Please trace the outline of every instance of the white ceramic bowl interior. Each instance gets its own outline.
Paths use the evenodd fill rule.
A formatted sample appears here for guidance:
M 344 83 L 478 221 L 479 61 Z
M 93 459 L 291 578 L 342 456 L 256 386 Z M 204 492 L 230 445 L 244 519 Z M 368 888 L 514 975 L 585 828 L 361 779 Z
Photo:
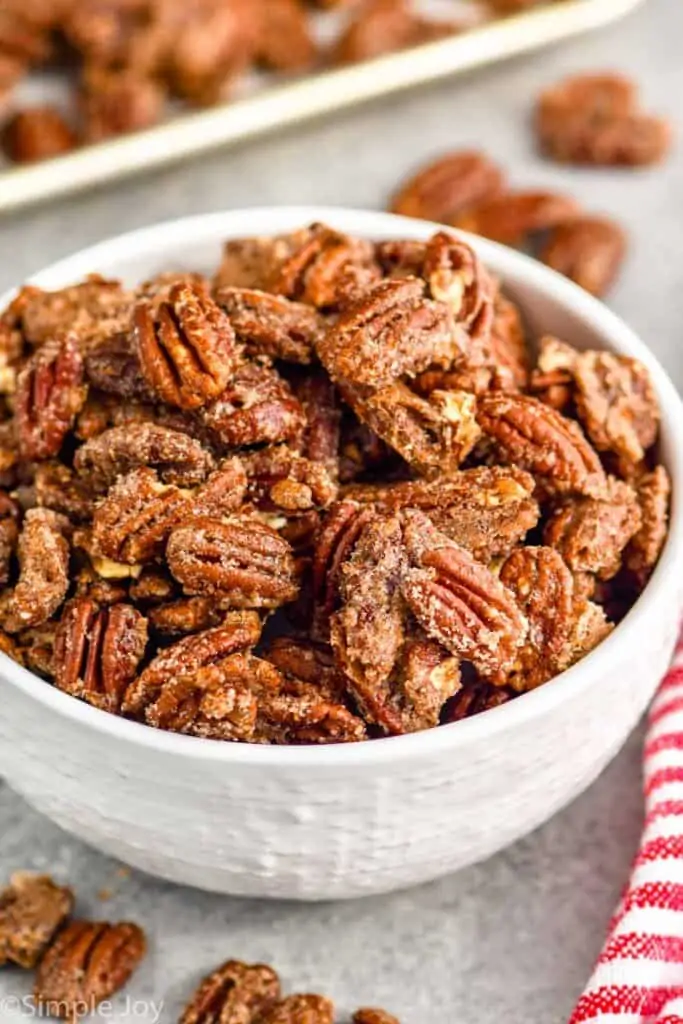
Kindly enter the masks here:
M 674 387 L 644 344 L 607 308 L 552 271 L 502 246 L 471 238 L 481 256 L 523 308 L 533 336 L 549 331 L 580 347 L 600 347 L 637 357 L 648 365 L 663 409 L 661 452 L 675 485 L 670 535 L 658 567 L 643 596 L 616 631 L 588 657 L 555 680 L 509 704 L 463 722 L 418 734 L 347 746 L 283 748 L 234 745 L 162 733 L 103 713 L 59 692 L 2 655 L 0 659 L 3 705 L 0 717 L 0 772 L 30 803 L 68 831 L 100 849 L 146 871 L 182 883 L 227 893 L 306 899 L 346 898 L 396 889 L 438 877 L 494 853 L 539 825 L 589 785 L 620 747 L 648 703 L 671 655 L 683 602 L 682 558 L 683 409 Z M 285 232 L 316 220 L 368 238 L 426 238 L 435 226 L 379 213 L 317 208 L 249 209 L 181 220 L 118 237 L 60 262 L 33 278 L 43 288 L 59 288 L 93 271 L 135 283 L 168 268 L 210 271 L 218 264 L 222 242 L 228 237 Z

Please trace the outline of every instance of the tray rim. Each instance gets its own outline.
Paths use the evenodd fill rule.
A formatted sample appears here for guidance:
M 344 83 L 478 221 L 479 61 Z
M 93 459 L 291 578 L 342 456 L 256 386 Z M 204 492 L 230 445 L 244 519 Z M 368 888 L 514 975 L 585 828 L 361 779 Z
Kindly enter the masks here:
M 43 202 L 136 174 L 182 161 L 200 153 L 239 142 L 316 117 L 503 60 L 600 27 L 622 17 L 643 4 L 646 0 L 564 0 L 558 3 L 473 27 L 468 32 L 359 64 L 326 71 L 268 87 L 253 95 L 204 110 L 181 114 L 145 130 L 87 146 L 57 158 L 0 171 L 0 214 L 36 203 Z

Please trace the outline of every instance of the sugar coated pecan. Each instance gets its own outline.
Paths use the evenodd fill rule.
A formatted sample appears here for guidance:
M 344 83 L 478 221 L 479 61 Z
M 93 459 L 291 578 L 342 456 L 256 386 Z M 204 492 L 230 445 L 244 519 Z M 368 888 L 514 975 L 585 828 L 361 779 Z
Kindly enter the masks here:
M 493 281 L 474 251 L 468 244 L 445 232 L 440 232 L 431 238 L 426 246 L 422 273 L 429 286 L 431 296 L 449 307 L 458 325 L 464 326 L 472 339 L 480 342 L 487 340 L 492 327 L 494 286 Z M 467 357 L 472 358 L 471 345 L 467 347 Z
M 592 217 L 579 217 L 556 226 L 549 234 L 539 253 L 539 258 L 550 267 L 568 277 L 593 295 L 603 296 L 617 276 L 626 252 L 626 235 L 617 223 L 606 218 Z
M 62 516 L 48 509 L 32 509 L 26 513 L 18 544 L 19 578 L 14 588 L 3 595 L 0 612 L 4 628 L 11 633 L 43 624 L 57 611 L 65 599 L 68 588 L 69 543 L 65 536 L 69 524 Z
M 381 1009 L 373 1008 L 360 1008 L 354 1014 L 352 1020 L 354 1024 L 399 1024 L 398 1019 L 392 1015 Z
M 33 497 L 37 506 L 48 508 L 66 515 L 72 522 L 83 522 L 88 520 L 94 511 L 95 493 L 88 480 L 79 479 L 69 467 L 56 460 L 36 464 L 32 488 Z
M 254 289 L 227 287 L 217 290 L 214 298 L 227 315 L 238 339 L 245 347 L 248 354 L 255 356 L 263 355 L 289 362 L 306 365 L 312 361 L 314 345 L 325 330 L 326 324 L 321 315 L 309 305 Z
M 330 475 L 325 465 L 300 456 L 283 445 L 267 447 L 245 456 L 242 461 L 248 482 L 247 489 L 248 498 L 260 509 L 267 511 L 279 511 L 286 515 L 302 514 L 310 510 L 327 508 L 336 498 L 338 489 L 336 482 Z
M 669 512 L 669 504 L 671 485 L 667 470 L 660 465 L 650 472 L 644 473 L 638 480 L 636 485 L 641 514 L 641 526 L 632 538 L 625 552 L 624 565 L 633 576 L 640 588 L 646 583 L 658 560 L 666 538 Z
M 372 505 L 364 508 L 359 502 L 352 500 L 344 500 L 334 505 L 330 510 L 318 535 L 313 561 L 313 584 L 316 606 L 318 632 L 326 636 L 331 612 L 335 610 L 338 602 L 341 570 L 342 566 L 352 553 L 364 527 L 376 516 Z
M 167 545 L 166 556 L 170 570 L 188 594 L 218 594 L 236 608 L 274 608 L 295 598 L 298 591 L 294 562 L 289 544 L 267 525 L 250 516 L 240 516 L 231 520 L 197 519 L 172 531 Z
M 365 723 L 339 700 L 323 694 L 317 684 L 307 683 L 291 678 L 283 681 L 279 692 L 270 692 L 260 697 L 255 735 L 256 741 L 280 745 L 344 743 L 367 740 L 367 731 Z
M 44 105 L 18 111 L 4 126 L 0 135 L 0 142 L 8 157 L 18 163 L 28 163 L 59 156 L 74 149 L 77 144 L 77 135 L 56 107 Z
M 333 51 L 332 58 L 336 63 L 347 64 L 372 59 L 391 52 L 435 40 L 459 31 L 462 26 L 457 22 L 426 19 L 415 12 L 405 0 L 368 0 L 338 40 Z
M 565 500 L 553 511 L 544 528 L 544 542 L 558 550 L 573 573 L 592 573 L 602 580 L 607 580 L 614 576 L 620 568 L 624 549 L 641 525 L 641 513 L 634 490 L 627 484 L 614 478 L 608 478 L 605 494 L 597 498 L 585 497 L 571 497 Z
M 554 159 L 565 162 L 610 165 L 634 165 L 654 163 L 662 159 L 668 150 L 671 139 L 670 126 L 662 119 L 641 113 L 634 84 L 622 76 L 607 73 L 572 76 L 545 90 L 540 96 L 536 110 L 536 132 L 542 150 Z
M 126 329 L 114 333 L 99 340 L 88 348 L 85 357 L 85 371 L 88 382 L 107 394 L 112 394 L 128 399 L 153 400 L 154 395 L 142 372 L 132 333 Z
M 313 225 L 276 240 L 276 252 L 268 282 L 268 291 L 326 310 L 338 308 L 357 292 L 367 290 L 381 275 L 376 263 L 372 244 L 362 239 L 351 237 L 321 224 Z
M 506 193 L 483 202 L 462 213 L 454 221 L 455 227 L 510 245 L 519 245 L 531 234 L 548 230 L 578 214 L 578 204 L 571 197 L 557 193 L 538 191 L 520 191 Z
M 493 392 L 480 397 L 477 408 L 477 418 L 481 428 L 502 460 L 526 469 L 541 481 L 552 492 L 590 494 L 598 492 L 604 488 L 605 476 L 599 459 L 577 424 L 530 396 Z
M 77 284 L 51 292 L 32 286 L 23 287 L 14 301 L 19 327 L 26 342 L 32 346 L 39 346 L 49 341 L 60 340 L 68 335 L 75 337 L 83 350 L 87 351 L 90 345 L 114 334 L 125 326 L 130 309 L 130 297 L 119 281 L 106 279 L 94 273 Z
M 453 723 L 505 704 L 514 696 L 514 692 L 507 688 L 478 679 L 474 681 L 465 682 L 461 688 L 447 703 L 442 711 L 441 720 L 443 724 Z
M 528 383 L 530 363 L 530 353 L 525 330 L 519 308 L 499 291 L 495 298 L 491 331 L 488 341 L 492 364 L 494 387 L 501 390 L 525 389 Z
M 172 287 L 167 300 L 160 302 L 155 310 L 148 302 L 139 303 L 134 312 L 134 337 L 143 374 L 152 390 L 166 403 L 190 410 L 205 405 L 220 395 L 230 380 L 236 367 L 237 355 L 234 333 L 228 319 L 219 307 L 206 294 L 202 288 L 181 283 Z
M 270 0 L 260 20 L 256 54 L 258 60 L 268 67 L 282 71 L 299 71 L 306 68 L 312 64 L 316 55 L 316 46 L 309 23 L 306 11 L 300 0 Z
M 197 596 L 167 601 L 153 606 L 148 611 L 149 623 L 155 633 L 163 637 L 174 637 L 202 631 L 220 625 L 225 616 L 225 610 L 221 607 L 221 603 L 207 597 Z
M 200 411 L 201 422 L 218 445 L 231 448 L 291 440 L 300 434 L 304 425 L 303 409 L 286 382 L 276 371 L 266 366 L 255 363 L 247 363 L 239 367 L 228 386 L 218 398 Z
M 372 504 L 378 511 L 392 512 L 402 508 L 417 508 L 428 514 L 433 524 L 448 537 L 467 549 L 480 561 L 486 562 L 508 553 L 539 521 L 539 507 L 533 497 L 534 481 L 529 474 L 514 467 L 477 467 L 455 473 L 445 479 L 400 482 L 386 485 L 365 485 L 347 488 L 344 493 L 344 500 Z
M 85 402 L 85 390 L 83 386 L 83 362 L 76 340 L 72 335 L 60 342 L 46 342 L 25 365 L 18 377 L 16 400 L 16 419 L 20 454 L 26 459 L 46 459 L 57 454 L 78 413 Z
M 392 199 L 390 209 L 394 213 L 447 224 L 463 210 L 493 197 L 503 190 L 504 178 L 502 170 L 482 152 L 465 150 L 449 153 L 421 168 L 404 183 Z
M 562 671 L 570 667 L 595 648 L 614 629 L 614 624 L 607 620 L 604 609 L 590 600 L 577 596 L 575 601 L 572 625 L 569 637 L 557 665 L 557 672 Z
M 400 454 L 411 467 L 424 476 L 448 475 L 457 469 L 471 451 L 482 433 L 477 422 L 475 397 L 469 391 L 433 390 L 427 398 L 422 398 L 403 383 L 399 382 L 375 391 L 346 386 L 342 390 L 343 396 L 369 428 Z
M 339 452 L 341 437 L 342 408 L 335 387 L 325 372 L 321 369 L 310 373 L 302 380 L 295 382 L 295 393 L 303 409 L 305 417 L 305 426 L 301 437 L 296 446 L 303 456 L 324 466 L 331 478 L 336 480 L 339 474 Z
M 574 585 L 571 573 L 560 554 L 551 547 L 522 547 L 514 551 L 505 562 L 500 572 L 500 581 L 515 597 L 529 624 L 527 639 L 517 653 L 517 659 L 510 673 L 499 673 L 496 681 L 502 681 L 517 691 L 531 690 L 557 674 L 559 664 L 570 636 L 574 618 Z
M 243 461 L 236 457 L 224 459 L 216 470 L 212 472 L 204 483 L 195 490 L 192 499 L 193 516 L 221 517 L 240 508 L 246 496 L 248 480 Z
M 203 481 L 214 464 L 212 456 L 198 441 L 181 432 L 151 422 L 139 422 L 105 430 L 96 437 L 88 441 L 75 453 L 74 462 L 75 469 L 95 487 L 104 488 L 112 484 L 121 476 L 136 468 L 147 467 L 155 469 L 162 481 L 188 487 Z
M 17 872 L 11 876 L 9 887 L 0 892 L 0 966 L 10 962 L 26 969 L 35 968 L 53 937 L 72 911 L 74 899 L 71 889 L 57 885 L 50 877 L 23 872 Z
M 18 523 L 20 510 L 18 504 L 6 493 L 0 490 L 0 586 L 6 586 L 9 581 L 12 556 L 15 550 L 19 534 L 19 528 Z
M 233 1024 L 254 1024 L 280 997 L 280 984 L 278 976 L 272 968 L 262 964 L 253 965 L 231 960 L 223 964 L 206 977 L 195 992 L 180 1018 L 180 1024 Z
M 99 66 L 90 66 L 84 73 L 80 107 L 83 120 L 85 141 L 96 142 L 129 132 L 151 127 L 160 119 L 163 111 L 165 96 L 164 88 L 152 77 L 133 68 L 112 69 Z
M 95 706 L 110 711 L 118 711 L 125 691 L 135 677 L 147 645 L 147 621 L 131 604 L 119 603 L 100 609 L 93 600 L 84 597 L 75 599 L 68 604 L 62 616 L 55 636 L 54 655 L 55 684 L 58 688 Z
M 379 388 L 405 376 L 413 376 L 433 364 L 448 367 L 465 351 L 466 340 L 458 330 L 446 305 L 425 298 L 425 284 L 420 280 L 407 278 L 402 280 L 388 280 L 379 284 L 361 300 L 349 308 L 319 342 L 317 352 L 334 380 Z
M 312 994 L 297 994 L 286 997 L 264 1013 L 259 1024 L 334 1024 L 334 1006 L 330 1000 L 320 995 Z
M 190 505 L 188 497 L 175 486 L 162 484 L 154 470 L 144 467 L 119 478 L 96 509 L 93 517 L 91 538 L 87 548 L 91 553 L 131 567 L 149 561 L 159 556 L 172 529 L 187 512 Z
M 144 934 L 137 925 L 125 922 L 115 924 L 74 920 L 61 931 L 43 957 L 37 972 L 34 994 L 36 1002 L 43 1012 L 71 1020 L 94 1011 L 97 1006 L 124 986 L 145 955 L 146 945 Z

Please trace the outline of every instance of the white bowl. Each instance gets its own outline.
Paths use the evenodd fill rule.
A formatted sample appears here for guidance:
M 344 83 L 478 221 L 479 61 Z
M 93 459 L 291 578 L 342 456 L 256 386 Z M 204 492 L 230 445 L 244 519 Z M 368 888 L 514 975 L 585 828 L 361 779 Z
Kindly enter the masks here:
M 533 332 L 553 332 L 577 345 L 605 348 L 639 358 L 649 366 L 663 409 L 661 454 L 673 478 L 675 501 L 669 537 L 658 567 L 643 596 L 615 632 L 579 664 L 536 691 L 472 719 L 423 733 L 348 746 L 287 748 L 235 745 L 163 733 L 101 712 L 63 694 L 5 657 L 1 656 L 0 770 L 12 787 L 59 825 L 96 847 L 150 873 L 183 883 L 226 893 L 302 899 L 346 898 L 393 890 L 429 880 L 489 856 L 542 823 L 587 787 L 615 754 L 649 702 L 672 653 L 683 603 L 683 513 L 679 495 L 683 480 L 683 408 L 673 386 L 643 343 L 610 311 L 562 277 L 511 250 L 479 239 L 470 240 L 524 309 Z M 222 241 L 228 237 L 283 232 L 318 219 L 367 238 L 426 238 L 435 226 L 383 214 L 332 209 L 278 208 L 241 211 L 186 219 L 139 231 L 95 246 L 42 272 L 33 281 L 46 288 L 60 287 L 93 270 L 134 282 L 174 266 L 210 271 L 218 261 Z

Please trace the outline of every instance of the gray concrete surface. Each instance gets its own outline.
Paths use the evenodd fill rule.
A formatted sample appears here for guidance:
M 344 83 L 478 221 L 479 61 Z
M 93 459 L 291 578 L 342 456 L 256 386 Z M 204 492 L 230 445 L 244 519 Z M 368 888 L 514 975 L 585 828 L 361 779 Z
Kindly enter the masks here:
M 176 1021 L 180 1005 L 201 973 L 225 957 L 262 958 L 278 965 L 291 988 L 317 988 L 334 996 L 343 1011 L 368 1002 L 391 1007 L 405 1024 L 563 1024 L 588 974 L 637 841 L 640 824 L 640 734 L 636 734 L 602 778 L 579 800 L 543 828 L 491 861 L 419 890 L 357 904 L 306 906 L 230 900 L 177 888 L 137 874 L 122 876 L 119 866 L 58 831 L 0 784 L 0 879 L 19 866 L 51 870 L 76 884 L 83 913 L 138 919 L 149 930 L 153 953 L 128 992 L 140 1005 L 120 1001 L 108 1017 L 120 1023 L 155 1019 L 154 1003 L 164 1000 L 163 1021 Z M 569 189 L 591 210 L 616 215 L 630 231 L 631 257 L 610 302 L 656 351 L 678 384 L 682 384 L 683 266 L 679 255 L 683 212 L 683 157 L 680 146 L 665 167 L 639 173 L 562 169 L 537 159 L 527 127 L 530 101 L 539 88 L 566 71 L 611 67 L 633 73 L 642 83 L 645 103 L 682 125 L 677 99 L 683 92 L 683 65 L 680 60 L 683 8 L 670 0 L 647 0 L 643 8 L 618 25 L 544 53 L 338 117 L 156 175 L 0 221 L 0 291 L 58 257 L 111 234 L 178 215 L 255 204 L 313 202 L 381 208 L 398 179 L 417 162 L 452 146 L 480 144 L 506 164 L 515 183 Z M 9 970 L 0 976 L 0 1023 L 26 1019 L 32 1011 L 11 1001 L 26 992 L 26 979 Z

